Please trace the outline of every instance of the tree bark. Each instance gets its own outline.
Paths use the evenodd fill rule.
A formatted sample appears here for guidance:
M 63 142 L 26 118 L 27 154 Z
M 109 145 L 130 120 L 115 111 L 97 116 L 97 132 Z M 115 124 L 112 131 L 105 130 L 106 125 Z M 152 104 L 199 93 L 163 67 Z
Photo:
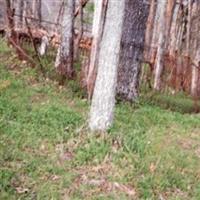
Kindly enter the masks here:
M 40 28 L 41 24 L 42 16 L 42 11 L 41 13 L 42 7 L 42 5 L 41 0 L 32 0 L 32 6 L 33 18 L 37 19 L 33 22 L 32 23 L 35 27 L 36 28 Z
M 123 30 L 121 42 L 120 58 L 118 72 L 118 78 L 117 93 L 121 99 L 124 99 L 130 101 L 134 101 L 138 97 L 139 89 L 139 77 L 141 65 L 143 61 L 143 55 L 145 39 L 145 34 L 146 26 L 149 10 L 149 5 L 145 1 L 137 0 L 126 0 L 125 14 L 124 19 L 123 26 Z
M 82 0 L 79 0 L 79 17 L 80 15 L 79 19 L 79 23 L 78 34 L 75 41 L 74 54 L 74 60 L 77 61 L 79 60 L 79 45 L 81 41 L 83 34 L 83 30 L 84 32 L 83 27 L 83 9 Z
M 188 0 L 188 11 L 187 26 L 187 33 L 186 48 L 187 56 L 189 55 L 190 47 L 191 30 L 191 25 L 192 21 L 191 23 L 192 11 L 192 0 Z
M 100 46 L 100 50 L 98 60 L 98 72 L 94 90 L 94 94 L 92 99 L 92 103 L 90 113 L 89 126 L 91 130 L 99 130 L 103 131 L 107 129 L 111 126 L 113 119 L 113 115 L 115 102 L 115 98 L 117 79 L 117 71 L 119 58 L 120 48 L 120 43 L 122 32 L 122 28 L 124 12 L 125 0 L 115 1 L 117 0 L 109 0 L 106 14 L 105 23 L 103 34 Z
M 23 6 L 24 4 L 23 0 L 15 0 L 17 1 L 13 2 L 14 4 L 15 14 L 14 18 L 15 24 L 15 30 L 18 29 L 22 28 L 23 18 L 23 8 L 24 10 Z
M 151 60 L 151 52 L 150 54 L 151 48 L 153 33 L 153 31 L 155 19 L 156 13 L 156 0 L 151 0 L 150 11 L 149 9 L 149 14 L 147 22 L 145 37 L 145 60 Z
M 193 45 L 189 46 L 193 49 L 192 50 L 191 54 L 193 54 L 194 60 L 193 64 L 192 65 L 192 72 L 191 89 L 191 93 L 194 99 L 197 100 L 198 94 L 199 85 L 200 71 L 200 37 L 199 35 L 200 31 L 200 27 L 199 23 L 195 23 L 196 16 L 197 17 L 198 17 L 200 9 L 199 4 L 200 6 L 200 2 L 194 2 L 193 5 L 194 6 L 190 5 L 191 16 L 191 23 L 190 28 L 193 29 L 194 33 L 192 34 L 191 35 L 194 42 L 193 41 Z M 192 22 L 192 17 L 194 21 Z M 192 15 L 193 13 L 193 17 Z
M 176 55 L 177 47 L 176 45 L 177 35 L 178 28 L 177 27 L 178 16 L 180 8 L 180 4 L 175 4 L 174 10 L 172 18 L 171 28 L 169 37 L 170 37 L 171 40 L 169 44 L 169 55 L 174 56 Z
M 88 72 L 87 81 L 86 79 L 87 85 L 88 99 L 91 100 L 93 94 L 94 88 L 97 72 L 97 64 L 100 48 L 99 48 L 102 37 L 104 26 L 106 14 L 107 5 L 108 1 L 102 0 L 95 0 L 95 8 L 93 21 L 92 36 L 93 38 L 91 51 L 89 68 Z
M 167 0 L 162 0 L 162 4 L 160 12 L 161 16 L 160 18 L 159 29 L 159 33 L 158 46 L 156 60 L 155 67 L 155 71 L 154 88 L 156 90 L 160 90 L 161 88 L 161 77 L 163 70 L 164 66 L 163 64 L 163 60 L 165 44 L 166 35 L 165 34 L 165 27 L 166 23 L 165 16 L 166 11 L 165 8 L 167 4 Z
M 62 25 L 62 35 L 61 42 L 60 46 L 58 50 L 56 59 L 55 66 L 60 74 L 65 77 L 72 78 L 74 73 L 73 64 L 73 56 L 74 32 L 74 19 L 75 1 L 73 0 L 68 0 L 65 2 L 64 9 L 64 15 Z
M 38 51 L 40 55 L 40 56 L 44 56 L 48 48 L 49 44 L 49 40 L 47 36 L 45 35 L 44 35 L 41 40 L 41 44 L 38 50 Z

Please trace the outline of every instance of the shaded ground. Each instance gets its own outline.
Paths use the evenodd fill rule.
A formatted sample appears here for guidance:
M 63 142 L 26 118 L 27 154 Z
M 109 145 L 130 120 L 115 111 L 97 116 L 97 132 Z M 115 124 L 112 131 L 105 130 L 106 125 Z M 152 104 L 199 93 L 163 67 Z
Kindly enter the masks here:
M 18 62 L 7 47 L 1 42 L 0 56 L 1 60 L 0 65 L 0 199 L 4 200 L 21 199 L 37 199 L 41 200 L 58 199 L 160 199 L 200 199 L 200 114 L 183 114 L 166 110 L 145 101 L 136 105 L 118 104 L 116 110 L 116 119 L 114 125 L 108 133 L 100 134 L 90 133 L 87 129 L 86 120 L 89 107 L 85 99 L 81 99 L 77 87 L 73 82 L 64 87 L 60 87 L 55 81 L 44 79 L 33 69 L 28 68 L 25 63 Z M 184 108 L 184 97 L 182 101 Z

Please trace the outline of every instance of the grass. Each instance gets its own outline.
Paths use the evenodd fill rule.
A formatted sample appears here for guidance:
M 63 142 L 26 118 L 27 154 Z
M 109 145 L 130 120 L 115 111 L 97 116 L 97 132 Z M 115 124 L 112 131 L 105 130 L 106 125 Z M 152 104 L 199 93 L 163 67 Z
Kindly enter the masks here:
M 177 200 L 200 199 L 200 118 L 199 114 L 182 114 L 185 112 L 177 112 L 184 110 L 188 105 L 189 100 L 184 95 L 180 98 L 171 95 L 169 102 L 181 102 L 180 110 L 173 111 L 169 108 L 171 103 L 166 107 L 162 105 L 166 97 L 159 97 L 163 101 L 147 101 L 143 96 L 139 104 L 133 105 L 126 103 L 118 103 L 116 107 L 115 120 L 113 127 L 106 133 L 90 133 L 87 129 L 87 115 L 89 108 L 87 101 L 81 97 L 79 89 L 75 82 L 71 82 L 64 87 L 60 87 L 54 80 L 42 78 L 35 69 L 30 69 L 26 63 L 21 63 L 14 58 L 10 49 L 1 41 L 2 45 L 0 52 L 2 60 L 0 64 L 0 199 L 5 200 L 19 199 L 24 200 L 36 199 L 40 200 L 59 199 L 104 199 L 164 199 Z
M 167 94 L 163 94 L 156 92 L 152 93 L 151 91 L 149 94 L 147 93 L 143 95 L 142 100 L 143 101 L 153 105 L 158 105 L 164 109 L 168 109 L 172 111 L 178 112 L 183 114 L 188 113 L 193 113 L 197 112 L 197 106 L 196 108 L 194 102 L 191 97 L 183 93 L 179 93 L 172 95 Z M 200 105 L 198 101 L 197 103 L 198 109 Z

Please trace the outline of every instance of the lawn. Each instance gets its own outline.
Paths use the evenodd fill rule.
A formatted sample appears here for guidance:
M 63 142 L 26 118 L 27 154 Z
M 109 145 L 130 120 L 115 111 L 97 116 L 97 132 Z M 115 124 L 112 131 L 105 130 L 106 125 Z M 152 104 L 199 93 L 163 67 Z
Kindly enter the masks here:
M 144 199 L 177 200 L 200 199 L 200 114 L 185 114 L 179 111 L 192 104 L 191 100 L 181 94 L 181 102 L 180 97 L 172 96 L 167 98 L 167 107 L 163 105 L 167 97 L 159 96 L 156 101 L 141 97 L 140 101 L 133 105 L 121 102 L 117 102 L 114 125 L 107 133 L 91 133 L 87 128 L 87 123 L 89 104 L 75 82 L 69 81 L 63 88 L 52 78 L 43 78 L 37 69 L 32 69 L 24 62 L 19 62 L 1 39 L 0 44 L 0 153 L 0 200 L 13 200 L 17 199 L 24 200 L 51 200 L 70 199 L 79 200 L 134 199 Z M 174 104 L 175 99 L 181 103 L 176 111 Z M 170 109 L 170 103 L 173 99 L 173 109 Z

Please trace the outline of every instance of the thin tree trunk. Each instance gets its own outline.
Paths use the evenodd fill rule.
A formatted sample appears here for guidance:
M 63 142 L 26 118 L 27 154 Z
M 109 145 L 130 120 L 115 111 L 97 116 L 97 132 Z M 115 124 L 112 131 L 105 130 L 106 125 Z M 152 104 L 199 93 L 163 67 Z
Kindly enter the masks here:
M 14 2 L 15 14 L 14 18 L 15 24 L 15 30 L 18 29 L 22 28 L 23 14 L 23 9 L 24 1 L 22 0 L 17 0 Z
M 78 35 L 76 39 L 74 50 L 74 60 L 78 60 L 79 58 L 79 45 L 81 41 L 83 34 L 83 9 L 82 0 L 79 0 L 79 17 L 80 15 L 79 22 L 79 30 Z
M 47 36 L 45 35 L 44 35 L 41 40 L 41 44 L 38 50 L 40 56 L 44 56 L 46 54 L 49 44 L 49 40 Z
M 31 23 L 36 27 L 34 28 L 39 28 L 41 25 L 42 15 L 41 8 L 42 10 L 42 5 L 41 0 L 32 0 L 32 6 L 33 18 L 37 19 Z
M 99 48 L 102 37 L 104 26 L 106 14 L 107 5 L 108 1 L 102 0 L 95 0 L 95 8 L 93 21 L 93 25 L 92 34 L 93 38 L 91 51 L 89 68 L 88 72 L 87 81 L 86 80 L 87 84 L 88 99 L 91 100 L 93 93 L 96 78 L 97 70 L 97 64 L 99 53 L 100 48 Z
M 193 63 L 192 68 L 192 74 L 191 89 L 191 93 L 194 98 L 197 98 L 198 82 L 199 82 L 199 74 L 200 66 L 194 65 Z
M 165 26 L 166 22 L 165 17 L 165 8 L 167 4 L 167 0 L 162 0 L 162 6 L 160 12 L 161 14 L 159 26 L 159 33 L 158 46 L 156 59 L 155 70 L 154 88 L 156 90 L 160 90 L 161 88 L 161 77 L 163 70 L 164 67 L 163 62 L 164 50 L 165 44 L 165 40 L 166 36 L 165 33 Z
M 188 0 L 188 12 L 187 27 L 187 35 L 186 48 L 187 56 L 189 56 L 190 46 L 191 31 L 191 25 L 192 21 L 191 23 L 192 11 L 192 0 Z
M 28 8 L 27 1 L 23 1 L 23 6 L 22 17 L 23 15 L 22 20 L 22 29 L 25 29 L 26 25 L 25 17 L 27 16 L 27 12 Z
M 120 48 L 120 43 L 122 32 L 122 28 L 124 12 L 125 0 L 115 1 L 117 0 L 109 0 L 106 14 L 105 25 L 101 42 L 100 46 L 100 50 L 98 60 L 98 72 L 95 86 L 94 91 L 90 113 L 90 117 L 89 124 L 91 130 L 99 130 L 103 131 L 107 129 L 111 126 L 113 119 L 113 115 L 115 102 L 115 98 L 117 79 L 117 71 L 119 58 Z
M 177 36 L 177 29 L 178 29 L 177 27 L 178 15 L 180 7 L 180 4 L 175 4 L 175 6 L 172 19 L 170 34 L 171 42 L 169 44 L 169 54 L 172 56 L 176 56 L 176 52 L 177 48 L 176 44 Z
M 7 28 L 6 35 L 8 39 L 8 42 L 10 38 L 11 39 L 15 41 L 16 41 L 16 34 L 14 30 L 15 25 L 14 20 L 14 11 L 11 6 L 12 5 L 10 0 L 6 0 L 6 18 Z
M 198 34 L 200 31 L 200 27 L 199 23 L 197 23 L 193 22 L 193 27 L 191 27 L 195 30 L 195 34 L 193 34 L 194 45 L 192 47 L 192 54 L 194 54 L 196 55 L 193 55 L 194 59 L 194 61 L 192 67 L 192 72 L 191 89 L 191 93 L 194 99 L 197 100 L 198 94 L 199 81 L 200 73 L 200 38 Z M 200 4 L 200 3 L 196 2 L 194 2 L 193 7 L 189 8 L 192 10 L 191 16 L 193 12 L 193 16 L 194 14 L 193 18 L 196 18 L 199 14 L 200 9 L 198 9 Z
M 73 51 L 74 27 L 74 19 L 75 1 L 73 0 L 67 0 L 67 2 L 65 2 L 64 9 L 64 15 L 62 25 L 62 35 L 60 47 L 59 47 L 56 59 L 55 66 L 60 74 L 65 77 L 72 78 L 74 73 L 73 64 Z
M 150 61 L 150 56 L 149 58 L 150 54 L 152 41 L 153 33 L 153 31 L 155 19 L 156 13 L 156 0 L 151 0 L 150 11 L 149 9 L 149 14 L 147 22 L 146 32 L 145 37 L 145 59 L 149 61 Z
M 173 0 L 168 0 L 166 11 L 166 43 L 165 43 L 167 48 L 168 45 L 170 36 L 170 32 L 173 18 L 173 15 L 175 7 L 176 2 Z
M 118 71 L 118 75 L 117 94 L 123 99 L 130 101 L 134 101 L 138 97 L 139 89 L 139 77 L 141 66 L 142 61 L 143 63 L 143 58 L 145 35 L 146 26 L 149 10 L 149 5 L 143 1 L 139 0 L 126 0 L 125 14 L 124 19 L 123 26 L 123 30 L 121 43 L 120 58 Z

